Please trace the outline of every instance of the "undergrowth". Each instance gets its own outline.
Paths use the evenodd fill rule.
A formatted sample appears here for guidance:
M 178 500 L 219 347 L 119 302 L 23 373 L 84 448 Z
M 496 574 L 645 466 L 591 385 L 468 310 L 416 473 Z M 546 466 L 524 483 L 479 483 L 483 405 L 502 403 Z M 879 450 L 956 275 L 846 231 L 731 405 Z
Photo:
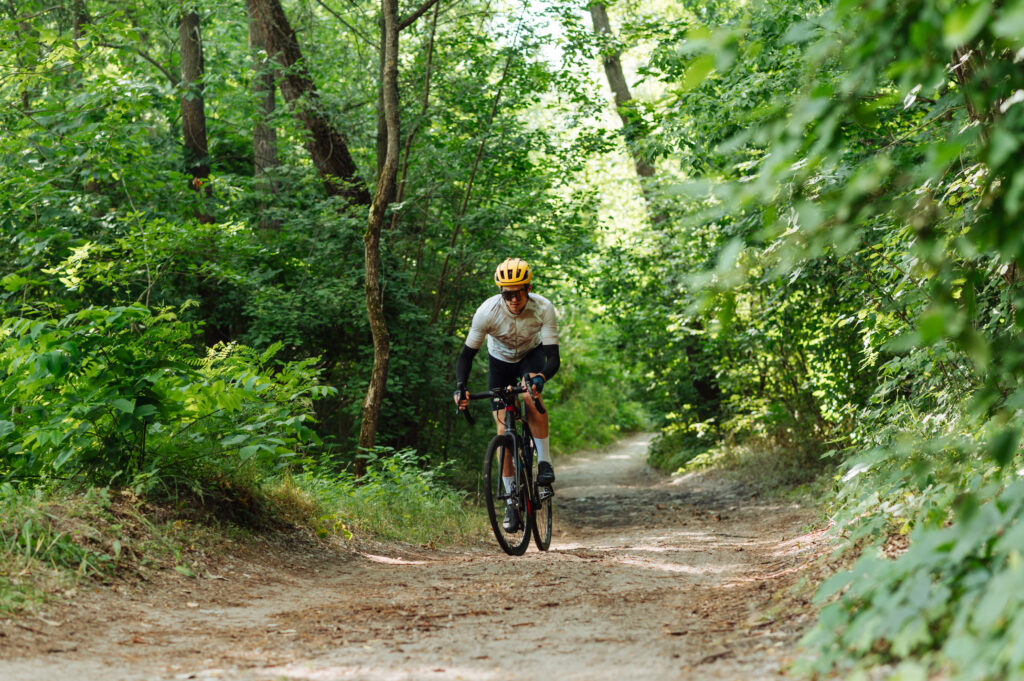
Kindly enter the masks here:
M 130 489 L 90 488 L 71 492 L 57 487 L 17 488 L 8 482 L 0 486 L 0 617 L 38 610 L 49 599 L 74 596 L 79 584 L 145 577 L 152 570 L 176 573 L 186 578 L 202 576 L 207 559 L 228 550 L 228 545 L 300 527 L 322 540 L 361 538 L 402 541 L 422 545 L 449 545 L 482 536 L 486 529 L 485 517 L 464 492 L 457 491 L 444 481 L 444 468 L 426 468 L 423 458 L 408 450 L 398 452 L 379 447 L 366 456 L 367 473 L 358 481 L 348 472 L 339 473 L 309 465 L 303 472 L 267 478 L 241 468 L 232 475 L 217 474 L 199 486 L 182 487 L 176 496 L 151 494 L 142 498 Z
M 454 489 L 445 481 L 446 465 L 430 468 L 425 458 L 413 451 L 379 447 L 365 454 L 366 474 L 357 480 L 349 471 L 333 472 L 327 467 L 311 468 L 294 478 L 294 484 L 307 491 L 315 501 L 317 510 L 313 526 L 321 536 L 338 532 L 348 535 L 354 532 L 380 539 L 405 541 L 410 543 L 449 545 L 482 535 L 486 528 L 484 516 L 473 504 L 467 492 Z
M 206 549 L 247 536 L 246 531 L 236 525 L 216 523 L 211 516 L 197 514 L 196 505 L 149 504 L 130 491 L 95 488 L 72 492 L 56 489 L 16 489 L 9 484 L 0 485 L 0 617 L 35 611 L 53 597 L 73 597 L 83 580 L 102 583 L 145 576 L 152 570 L 170 570 L 189 578 L 202 574 Z
M 740 440 L 730 437 L 720 438 L 706 423 L 664 428 L 649 447 L 648 463 L 653 467 L 673 473 L 685 473 L 712 468 L 742 484 L 744 488 L 761 496 L 787 499 L 812 507 L 822 507 L 834 496 L 836 463 L 834 453 L 815 441 L 798 442 L 780 438 L 749 436 Z

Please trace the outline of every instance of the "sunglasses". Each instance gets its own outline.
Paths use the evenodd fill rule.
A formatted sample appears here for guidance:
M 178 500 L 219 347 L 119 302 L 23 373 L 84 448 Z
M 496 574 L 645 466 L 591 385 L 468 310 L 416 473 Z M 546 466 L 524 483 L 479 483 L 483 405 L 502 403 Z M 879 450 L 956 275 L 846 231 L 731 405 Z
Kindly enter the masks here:
M 520 289 L 513 291 L 501 291 L 501 295 L 505 301 L 512 301 L 521 297 L 521 295 L 526 293 L 526 289 Z

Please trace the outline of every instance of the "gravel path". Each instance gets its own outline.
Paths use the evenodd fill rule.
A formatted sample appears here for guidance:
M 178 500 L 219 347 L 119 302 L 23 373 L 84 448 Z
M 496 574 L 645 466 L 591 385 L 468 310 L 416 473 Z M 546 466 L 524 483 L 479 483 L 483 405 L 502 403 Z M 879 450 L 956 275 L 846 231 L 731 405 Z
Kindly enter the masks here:
M 58 614 L 0 625 L 0 679 L 7 681 L 225 679 L 245 681 L 460 679 L 478 681 L 553 678 L 563 680 L 778 679 L 808 618 L 808 608 L 792 590 L 822 546 L 822 533 L 806 533 L 813 516 L 795 505 L 758 500 L 737 485 L 709 475 L 664 476 L 644 465 L 648 437 L 640 434 L 602 451 L 583 453 L 557 465 L 555 533 L 550 552 L 531 550 L 519 559 L 503 555 L 492 539 L 473 547 L 441 551 L 397 545 L 364 544 L 335 549 L 297 540 L 294 547 L 276 545 L 223 558 L 205 579 L 166 577 L 164 582 L 85 593 Z

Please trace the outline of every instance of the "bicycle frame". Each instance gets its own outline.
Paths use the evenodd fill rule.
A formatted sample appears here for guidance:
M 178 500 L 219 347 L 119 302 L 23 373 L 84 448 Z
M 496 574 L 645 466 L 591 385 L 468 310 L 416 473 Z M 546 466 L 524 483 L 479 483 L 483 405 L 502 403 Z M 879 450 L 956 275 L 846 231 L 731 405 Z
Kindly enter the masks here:
M 521 555 L 527 549 L 531 533 L 539 550 L 546 551 L 550 543 L 551 532 L 550 487 L 546 496 L 541 496 L 540 488 L 534 482 L 534 441 L 526 411 L 526 406 L 519 396 L 530 389 L 524 384 L 492 389 L 486 392 L 462 394 L 462 398 L 493 400 L 499 408 L 493 413 L 503 427 L 503 432 L 491 439 L 484 461 L 484 491 L 489 519 L 496 538 L 501 548 L 511 555 Z M 540 414 L 547 413 L 541 401 L 535 398 L 533 405 Z M 537 524 L 538 512 L 546 519 L 542 526 Z M 470 424 L 475 422 L 466 409 L 464 414 Z M 505 520 L 501 520 L 501 512 L 505 512 Z
M 527 485 L 531 484 L 532 449 L 529 443 L 532 441 L 532 433 L 530 429 L 528 420 L 523 413 L 526 409 L 516 393 L 510 403 L 504 399 L 507 395 L 499 396 L 504 404 L 504 433 L 511 436 L 513 450 L 512 455 L 513 473 L 515 480 L 524 480 Z M 504 472 L 505 458 L 507 454 L 506 448 L 502 448 L 501 468 Z M 507 492 L 498 496 L 502 499 L 508 499 L 511 493 Z M 522 436 L 516 426 L 517 422 L 522 424 Z M 530 460 L 526 460 L 526 452 L 530 452 Z

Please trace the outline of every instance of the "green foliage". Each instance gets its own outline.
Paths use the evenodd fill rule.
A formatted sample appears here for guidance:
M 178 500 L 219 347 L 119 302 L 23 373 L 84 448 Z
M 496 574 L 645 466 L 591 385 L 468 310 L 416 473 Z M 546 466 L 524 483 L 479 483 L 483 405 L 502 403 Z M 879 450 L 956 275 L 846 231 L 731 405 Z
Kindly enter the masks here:
M 829 2 L 777 0 L 765 3 L 683 3 L 650 16 L 653 3 L 621 4 L 623 46 L 654 45 L 639 71 L 659 94 L 636 107 L 645 113 L 647 139 L 626 141 L 659 164 L 660 180 L 644 187 L 652 222 L 634 238 L 612 242 L 604 255 L 599 290 L 635 352 L 658 412 L 668 414 L 653 459 L 670 466 L 689 458 L 709 425 L 726 441 L 752 442 L 806 468 L 823 452 L 841 463 L 835 483 L 835 527 L 867 557 L 822 593 L 835 598 L 806 642 L 814 673 L 847 677 L 1009 679 L 1022 673 L 1014 587 L 1020 578 L 1015 529 L 1024 515 L 1017 500 L 1023 381 L 1020 208 L 1024 199 L 1024 170 L 1015 160 L 1024 141 L 1022 3 L 859 0 Z
M 123 558 L 131 549 L 128 539 L 117 531 L 105 532 L 112 523 L 109 494 L 98 490 L 64 503 L 54 503 L 50 495 L 40 490 L 19 491 L 7 482 L 0 484 L 0 613 L 11 615 L 34 607 L 45 599 L 48 592 L 69 586 L 81 577 L 104 577 L 113 574 Z
M 647 427 L 649 420 L 644 408 L 629 389 L 635 382 L 633 367 L 615 357 L 606 344 L 611 331 L 608 325 L 595 322 L 586 315 L 572 312 L 570 307 L 569 314 L 560 320 L 560 356 L 564 357 L 557 376 L 545 387 L 544 395 L 551 408 L 551 424 L 550 437 L 555 454 L 568 454 L 581 449 L 597 447 L 614 441 L 626 433 Z
M 480 535 L 486 526 L 482 512 L 470 504 L 466 493 L 453 488 L 445 480 L 447 466 L 431 467 L 426 458 L 411 450 L 396 451 L 390 448 L 380 447 L 361 455 L 365 460 L 366 474 L 357 480 L 351 473 L 334 473 L 328 468 L 309 468 L 296 479 L 298 484 L 312 493 L 323 509 L 317 523 L 318 532 L 325 534 L 341 531 L 351 537 L 351 531 L 381 539 L 399 540 L 419 544 L 447 544 L 474 538 Z
M 713 422 L 701 422 L 695 419 L 692 414 L 683 413 L 677 414 L 666 414 L 666 423 L 661 429 L 658 435 L 651 443 L 648 454 L 648 463 L 653 467 L 672 472 L 681 470 L 691 461 L 711 448 L 719 442 L 719 432 Z
M 904 661 L 897 670 L 919 669 L 922 675 L 940 674 L 955 679 L 1014 678 L 1024 667 L 1021 621 L 1024 537 L 1020 520 L 1024 510 L 1024 485 L 1017 479 L 1002 489 L 997 486 L 974 486 L 973 492 L 989 500 L 980 506 L 962 502 L 953 526 L 921 526 L 910 534 L 910 548 L 895 561 L 869 551 L 850 571 L 837 575 L 823 585 L 817 597 L 824 601 L 842 590 L 843 596 L 825 606 L 815 627 L 802 642 L 817 653 L 809 665 L 814 671 L 848 673 L 850 669 Z
M 173 478 L 196 479 L 204 468 L 225 469 L 248 466 L 267 471 L 283 468 L 304 444 L 318 440 L 306 423 L 312 400 L 330 392 L 314 384 L 315 374 L 309 361 L 287 364 L 276 370 L 269 364 L 279 345 L 261 354 L 236 346 L 215 346 L 205 357 L 197 356 L 188 342 L 196 329 L 168 310 L 155 314 L 141 305 L 109 308 L 92 307 L 55 319 L 39 316 L 7 319 L 0 330 L 0 370 L 3 374 L 0 429 L 0 444 L 6 452 L 0 472 L 7 480 L 76 479 L 104 485 L 114 483 L 145 489 L 168 484 Z

